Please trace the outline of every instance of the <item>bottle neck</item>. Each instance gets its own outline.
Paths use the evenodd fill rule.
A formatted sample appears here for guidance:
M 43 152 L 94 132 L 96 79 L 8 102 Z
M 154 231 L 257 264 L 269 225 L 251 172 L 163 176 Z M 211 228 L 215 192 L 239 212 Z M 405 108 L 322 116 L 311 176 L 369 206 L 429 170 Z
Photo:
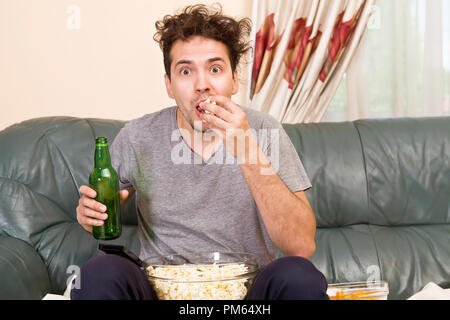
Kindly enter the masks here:
M 107 144 L 97 144 L 95 150 L 95 156 L 94 161 L 96 169 L 97 168 L 106 168 L 111 166 L 111 162 L 109 150 Z

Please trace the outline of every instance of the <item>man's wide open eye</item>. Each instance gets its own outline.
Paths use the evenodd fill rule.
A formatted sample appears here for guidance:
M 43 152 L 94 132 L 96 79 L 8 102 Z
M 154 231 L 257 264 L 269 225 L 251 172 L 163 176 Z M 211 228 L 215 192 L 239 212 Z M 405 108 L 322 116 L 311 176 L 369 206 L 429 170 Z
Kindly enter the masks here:
M 183 75 L 188 75 L 190 74 L 190 70 L 188 68 L 184 68 L 180 70 L 180 74 Z
M 221 71 L 222 70 L 220 66 L 212 66 L 210 70 L 211 70 L 212 73 L 217 73 Z

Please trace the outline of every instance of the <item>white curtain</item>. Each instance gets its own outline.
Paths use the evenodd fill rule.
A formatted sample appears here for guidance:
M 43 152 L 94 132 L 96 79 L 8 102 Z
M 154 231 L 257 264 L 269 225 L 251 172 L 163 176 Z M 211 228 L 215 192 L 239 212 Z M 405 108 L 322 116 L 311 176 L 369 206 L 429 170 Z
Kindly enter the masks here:
M 304 122 L 317 122 L 321 120 L 362 38 L 375 0 L 254 0 L 252 17 L 254 25 L 252 36 L 255 42 L 255 49 L 249 74 L 248 106 L 267 113 L 281 122 L 289 123 Z
M 450 0 L 377 0 L 368 23 L 368 29 L 348 69 L 345 77 L 331 103 L 322 121 L 340 121 L 367 118 L 437 116 L 450 115 Z

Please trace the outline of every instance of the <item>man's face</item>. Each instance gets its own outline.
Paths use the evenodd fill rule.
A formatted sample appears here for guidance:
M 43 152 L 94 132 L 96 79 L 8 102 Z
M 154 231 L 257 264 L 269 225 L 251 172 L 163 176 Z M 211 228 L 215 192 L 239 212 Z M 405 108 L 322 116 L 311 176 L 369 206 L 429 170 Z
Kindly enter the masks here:
M 193 36 L 186 41 L 178 40 L 174 43 L 171 49 L 171 77 L 165 76 L 165 82 L 168 94 L 170 98 L 175 99 L 183 118 L 181 120 L 183 125 L 189 125 L 196 130 L 204 132 L 209 129 L 207 124 L 202 123 L 199 116 L 200 112 L 197 108 L 201 100 L 213 95 L 221 95 L 229 98 L 238 92 L 238 79 L 236 70 L 233 74 L 227 48 L 223 43 L 211 39 L 198 36 Z M 193 123 L 202 125 L 195 127 Z

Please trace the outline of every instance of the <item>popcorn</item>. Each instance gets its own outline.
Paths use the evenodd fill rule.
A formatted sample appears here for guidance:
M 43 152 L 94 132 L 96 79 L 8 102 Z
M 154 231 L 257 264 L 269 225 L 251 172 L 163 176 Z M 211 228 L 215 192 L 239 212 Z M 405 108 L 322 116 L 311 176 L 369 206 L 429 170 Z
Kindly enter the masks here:
M 212 104 L 216 105 L 216 102 L 209 97 L 203 102 Z M 205 114 L 211 115 L 215 115 L 214 114 L 206 110 L 204 110 Z
M 211 299 L 238 300 L 243 299 L 247 293 L 246 278 L 225 280 L 247 273 L 249 269 L 243 264 L 230 264 L 222 265 L 212 264 L 210 265 L 185 265 L 149 267 L 147 269 L 150 281 L 157 295 L 159 300 L 207 300 Z M 163 279 L 156 279 L 152 277 L 165 278 Z

